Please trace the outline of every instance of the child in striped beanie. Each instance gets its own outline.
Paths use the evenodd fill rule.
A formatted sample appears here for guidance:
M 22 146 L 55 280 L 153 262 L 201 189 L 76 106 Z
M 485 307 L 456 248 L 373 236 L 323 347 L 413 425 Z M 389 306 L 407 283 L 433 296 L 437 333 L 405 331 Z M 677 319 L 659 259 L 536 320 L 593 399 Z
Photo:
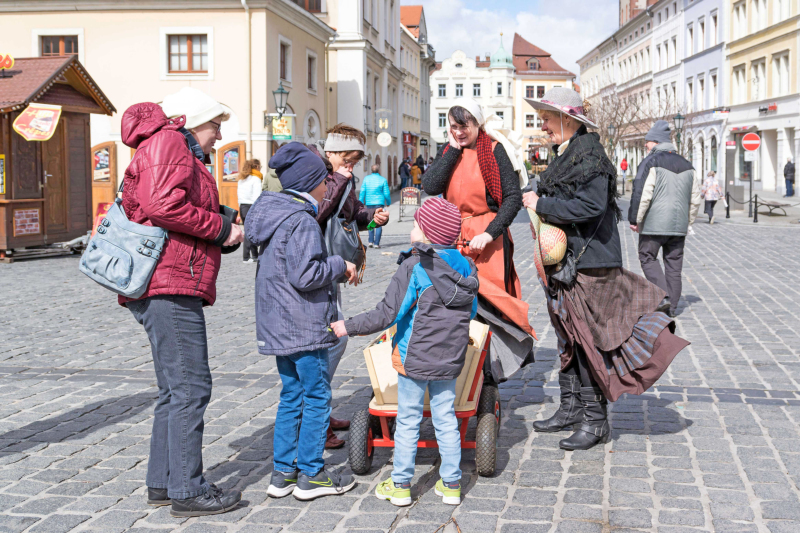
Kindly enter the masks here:
M 393 345 L 392 362 L 398 373 L 398 409 L 395 434 L 394 470 L 391 477 L 379 484 L 375 491 L 376 496 L 399 506 L 411 505 L 411 483 L 415 470 L 415 459 L 426 389 L 429 393 L 431 410 L 441 457 L 440 478 L 435 487 L 435 494 L 441 497 L 445 504 L 458 505 L 461 500 L 461 441 L 455 411 L 456 381 L 464 365 L 469 341 L 469 325 L 477 310 L 478 277 L 476 267 L 472 260 L 461 255 L 454 245 L 460 233 L 461 217 L 457 206 L 440 198 L 429 198 L 416 213 L 414 227 L 411 233 L 412 248 L 400 254 L 400 267 L 390 282 L 383 300 L 372 310 L 345 321 L 335 322 L 332 327 L 337 336 L 371 335 L 397 325 L 397 331 L 391 340 Z

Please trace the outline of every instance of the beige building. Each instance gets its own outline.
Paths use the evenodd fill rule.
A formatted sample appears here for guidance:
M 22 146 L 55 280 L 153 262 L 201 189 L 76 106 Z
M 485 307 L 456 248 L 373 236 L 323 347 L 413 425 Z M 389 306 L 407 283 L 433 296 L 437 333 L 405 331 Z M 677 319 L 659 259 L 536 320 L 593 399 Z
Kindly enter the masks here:
M 748 185 L 752 176 L 755 189 L 785 191 L 783 168 L 788 157 L 793 157 L 800 153 L 800 102 L 798 98 L 798 39 L 800 35 L 800 21 L 797 3 L 784 0 L 770 2 L 769 10 L 763 0 L 741 0 L 737 2 L 726 0 L 725 5 L 729 22 L 726 49 L 726 63 L 728 80 L 727 99 L 731 106 L 727 121 L 728 141 L 735 141 L 735 176 L 726 176 L 726 185 Z M 756 132 L 763 141 L 753 161 L 746 161 L 741 139 L 747 132 Z
M 402 140 L 403 146 L 402 157 L 414 161 L 420 152 L 421 115 L 420 110 L 420 71 L 422 60 L 422 47 L 417 41 L 407 27 L 401 24 L 401 67 L 405 75 L 401 88 L 401 105 L 403 120 L 403 136 Z
M 535 153 L 544 156 L 548 155 L 546 147 L 550 144 L 549 139 L 541 129 L 541 124 L 535 111 L 524 99 L 541 99 L 548 90 L 555 87 L 563 87 L 572 88 L 576 77 L 573 73 L 563 68 L 545 51 L 522 38 L 519 34 L 515 34 L 512 49 L 514 73 L 514 117 L 513 128 L 523 134 L 528 158 L 532 159 Z
M 98 196 L 114 190 L 132 156 L 132 151 L 121 143 L 120 126 L 123 111 L 135 102 L 158 101 L 185 86 L 195 86 L 233 109 L 231 119 L 223 124 L 210 169 L 219 182 L 222 202 L 237 206 L 235 174 L 244 158 L 257 157 L 265 165 L 277 145 L 293 140 L 308 142 L 320 138 L 326 126 L 326 46 L 336 32 L 308 10 L 321 11 L 321 0 L 219 0 L 212 2 L 149 0 L 138 1 L 58 0 L 32 0 L 24 2 L 0 0 L 0 31 L 4 52 L 16 57 L 75 54 L 121 112 L 111 117 L 92 115 L 91 132 L 96 164 L 110 164 L 110 180 L 95 184 Z M 273 139 L 272 128 L 264 115 L 277 112 L 273 94 L 281 82 L 288 93 L 287 115 L 294 128 L 280 139 Z

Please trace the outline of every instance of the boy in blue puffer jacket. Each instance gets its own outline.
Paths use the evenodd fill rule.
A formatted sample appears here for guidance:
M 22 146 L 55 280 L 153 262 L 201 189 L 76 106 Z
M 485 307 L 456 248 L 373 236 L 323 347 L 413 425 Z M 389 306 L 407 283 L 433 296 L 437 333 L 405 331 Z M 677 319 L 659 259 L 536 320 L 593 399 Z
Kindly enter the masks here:
M 332 284 L 345 273 L 351 282 L 356 279 L 356 266 L 337 256 L 328 256 L 319 224 L 315 219 L 319 204 L 325 194 L 327 171 L 322 160 L 302 144 L 294 142 L 281 147 L 269 161 L 269 167 L 275 169 L 283 187 L 283 192 L 263 192 L 252 206 L 245 221 L 245 233 L 252 244 L 260 248 L 255 287 L 257 337 L 259 354 L 277 356 L 277 367 L 283 385 L 274 428 L 274 468 L 267 494 L 273 497 L 282 497 L 292 493 L 297 499 L 308 500 L 331 494 L 341 494 L 353 488 L 355 481 L 352 476 L 329 473 L 324 470 L 323 454 L 331 406 L 331 391 L 328 376 L 328 349 L 337 344 L 337 337 L 328 326 L 337 314 Z
M 476 268 L 472 260 L 461 255 L 454 245 L 460 232 L 461 216 L 457 207 L 444 199 L 436 197 L 427 200 L 415 214 L 415 224 L 411 233 L 412 249 L 400 255 L 400 267 L 392 279 L 383 300 L 371 311 L 332 325 L 336 335 L 370 335 L 397 324 L 397 331 L 393 339 L 392 363 L 398 374 L 398 410 L 395 433 L 394 469 L 391 477 L 376 487 L 376 496 L 397 505 L 411 505 L 410 485 L 413 474 L 426 388 L 429 392 L 431 412 L 441 457 L 440 476 L 434 491 L 445 503 L 457 505 L 461 502 L 460 471 L 461 442 L 455 410 L 456 380 L 464 366 L 469 340 L 469 325 L 477 310 L 478 281 Z
M 372 173 L 365 177 L 361 187 L 359 199 L 368 209 L 376 209 L 380 207 L 388 207 L 391 203 L 391 198 L 390 191 L 387 179 L 379 174 L 380 166 L 376 164 L 371 167 Z M 369 247 L 380 248 L 380 242 L 383 228 L 379 226 L 374 229 L 368 229 L 368 237 Z

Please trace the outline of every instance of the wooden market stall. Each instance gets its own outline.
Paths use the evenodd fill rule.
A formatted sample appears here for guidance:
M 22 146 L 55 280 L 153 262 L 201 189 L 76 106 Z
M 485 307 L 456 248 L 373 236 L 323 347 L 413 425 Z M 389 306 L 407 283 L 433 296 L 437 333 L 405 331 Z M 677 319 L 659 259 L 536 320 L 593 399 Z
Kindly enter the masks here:
M 0 78 L 0 212 L 0 259 L 6 258 L 12 250 L 67 241 L 83 235 L 93 227 L 92 191 L 96 167 L 91 149 L 89 115 L 93 113 L 112 115 L 116 110 L 75 56 L 20 58 Z M 52 137 L 45 141 L 28 141 L 12 128 L 14 121 L 31 103 L 61 106 L 61 114 Z M 97 174 L 101 182 L 105 173 Z

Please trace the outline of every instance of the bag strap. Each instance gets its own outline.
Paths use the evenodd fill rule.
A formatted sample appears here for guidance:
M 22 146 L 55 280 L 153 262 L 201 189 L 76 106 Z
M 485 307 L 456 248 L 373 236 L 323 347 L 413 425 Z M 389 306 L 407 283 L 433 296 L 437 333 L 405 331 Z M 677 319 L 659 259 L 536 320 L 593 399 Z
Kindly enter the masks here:
M 595 230 L 592 235 L 585 243 L 583 248 L 575 260 L 576 266 L 580 259 L 587 249 L 589 245 L 596 235 L 601 225 L 608 207 L 608 202 L 605 207 Z M 575 228 L 576 231 L 581 238 L 583 238 L 576 224 Z
M 352 189 L 352 183 L 351 179 L 349 179 L 344 193 L 341 199 L 337 210 L 331 218 L 337 218 L 339 215 Z

